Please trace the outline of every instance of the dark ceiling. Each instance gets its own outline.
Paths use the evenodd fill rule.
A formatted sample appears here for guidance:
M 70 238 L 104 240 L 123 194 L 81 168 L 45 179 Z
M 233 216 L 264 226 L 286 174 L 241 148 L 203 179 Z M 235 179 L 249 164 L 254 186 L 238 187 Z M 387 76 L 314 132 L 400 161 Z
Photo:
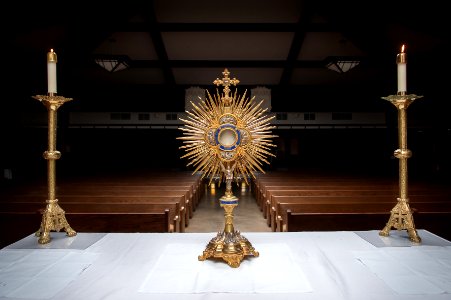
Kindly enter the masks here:
M 430 107 L 448 99 L 440 99 L 449 76 L 442 74 L 451 68 L 443 54 L 450 52 L 450 38 L 445 1 L 410 2 L 406 1 L 358 1 L 230 0 L 225 2 L 203 1 L 155 0 L 100 3 L 93 1 L 86 4 L 75 1 L 62 4 L 49 2 L 11 3 L 12 7 L 3 18 L 5 61 L 7 68 L 6 97 L 17 99 L 5 101 L 13 108 L 26 109 L 32 95 L 46 93 L 46 53 L 52 48 L 58 53 L 58 94 L 74 98 L 71 110 L 96 111 L 134 110 L 151 111 L 184 111 L 184 90 L 192 85 L 214 90 L 213 82 L 226 67 L 240 82 L 239 88 L 246 89 L 264 85 L 272 90 L 272 107 L 276 111 L 379 109 L 383 101 L 379 98 L 396 92 L 396 56 L 402 44 L 406 45 L 408 61 L 408 93 L 426 95 Z M 95 55 L 126 55 L 131 65 L 128 69 L 112 73 L 107 72 L 94 62 Z M 327 63 L 335 57 L 358 59 L 362 62 L 349 72 L 341 74 L 326 68 Z

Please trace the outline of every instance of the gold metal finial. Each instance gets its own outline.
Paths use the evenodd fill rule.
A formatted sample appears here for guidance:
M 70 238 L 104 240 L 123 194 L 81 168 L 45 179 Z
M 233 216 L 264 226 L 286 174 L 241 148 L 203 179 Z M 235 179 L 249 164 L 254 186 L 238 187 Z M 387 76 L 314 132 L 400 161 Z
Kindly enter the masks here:
M 57 54 L 53 51 L 55 50 L 51 49 L 50 52 L 47 53 L 47 61 L 50 62 L 55 62 L 56 64 L 57 60 Z
M 240 82 L 238 79 L 234 78 L 233 79 L 229 78 L 230 73 L 226 67 L 225 70 L 221 73 L 225 76 L 221 79 L 217 78 L 213 83 L 218 86 L 222 85 L 223 87 L 224 85 L 223 93 L 224 91 L 224 95 L 222 98 L 223 103 L 227 106 L 229 105 L 231 101 L 231 97 L 229 96 L 230 90 L 229 86 L 231 85 L 235 85 L 235 86 Z
M 401 52 L 397 54 L 396 59 L 396 63 L 399 64 L 403 64 L 407 63 L 406 55 L 405 50 L 405 45 L 402 45 L 401 50 Z

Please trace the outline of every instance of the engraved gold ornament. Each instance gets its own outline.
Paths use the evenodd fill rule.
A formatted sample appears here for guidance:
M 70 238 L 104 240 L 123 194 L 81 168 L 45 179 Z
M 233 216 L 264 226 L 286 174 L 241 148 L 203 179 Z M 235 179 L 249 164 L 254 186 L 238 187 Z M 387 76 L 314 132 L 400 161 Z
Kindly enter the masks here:
M 201 171 L 203 177 L 209 177 L 211 182 L 214 178 L 219 178 L 219 182 L 226 181 L 227 177 L 244 180 L 247 184 L 250 176 L 255 177 L 254 172 L 264 172 L 263 163 L 269 164 L 268 157 L 276 157 L 270 152 L 275 146 L 272 142 L 272 138 L 277 137 L 270 132 L 275 127 L 270 125 L 270 121 L 275 117 L 267 114 L 267 108 L 262 108 L 263 99 L 257 104 L 254 96 L 251 100 L 244 92 L 241 96 L 235 91 L 232 96 L 229 86 L 240 82 L 236 79 L 229 78 L 229 73 L 227 69 L 223 72 L 224 78 L 215 80 L 214 84 L 224 86 L 223 93 L 217 92 L 213 95 L 206 89 L 206 100 L 200 101 L 197 105 L 192 102 L 192 111 L 186 111 L 187 119 L 179 119 L 185 123 L 184 127 L 179 128 L 183 131 L 183 136 L 178 138 L 183 140 L 184 145 L 179 147 L 187 152 L 180 158 L 186 158 L 190 161 L 186 166 L 194 166 L 194 172 Z

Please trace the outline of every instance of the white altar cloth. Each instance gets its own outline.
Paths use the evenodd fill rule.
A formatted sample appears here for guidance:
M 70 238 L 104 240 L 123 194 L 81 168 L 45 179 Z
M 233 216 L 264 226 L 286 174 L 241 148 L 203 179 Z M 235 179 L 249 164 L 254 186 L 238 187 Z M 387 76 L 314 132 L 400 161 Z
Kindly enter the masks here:
M 417 244 L 410 242 L 407 237 L 395 231 L 388 237 L 378 237 L 378 231 L 356 232 L 242 233 L 260 253 L 259 257 L 247 256 L 239 268 L 231 268 L 225 262 L 212 260 L 201 261 L 197 259 L 215 233 L 119 233 L 97 234 L 79 233 L 74 237 L 60 237 L 65 233 L 51 233 L 52 241 L 46 245 L 39 245 L 33 235 L 0 250 L 0 299 L 93 299 L 275 299 L 351 299 L 436 300 L 451 299 L 451 243 L 424 230 L 417 230 L 425 243 Z M 388 239 L 393 239 L 397 243 L 390 243 Z
M 294 261 L 289 247 L 285 244 L 261 244 L 259 250 L 264 254 L 258 257 L 251 256 L 239 266 L 239 270 L 230 267 L 225 262 L 208 260 L 202 261 L 186 258 L 194 258 L 201 254 L 203 250 L 199 244 L 169 244 L 141 287 L 139 292 L 156 293 L 291 293 L 303 293 L 313 291 L 300 266 Z M 181 273 L 186 275 L 184 280 L 173 281 L 173 273 Z M 273 276 L 275 270 L 284 270 L 279 276 Z

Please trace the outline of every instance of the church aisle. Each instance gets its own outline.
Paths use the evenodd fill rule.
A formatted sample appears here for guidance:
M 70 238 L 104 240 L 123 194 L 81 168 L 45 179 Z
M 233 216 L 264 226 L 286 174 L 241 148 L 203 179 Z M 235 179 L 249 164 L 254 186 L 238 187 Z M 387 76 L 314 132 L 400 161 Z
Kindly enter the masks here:
M 205 185 L 205 193 L 198 206 L 194 212 L 189 224 L 186 228 L 186 233 L 191 233 L 214 232 L 223 231 L 224 227 L 224 209 L 219 204 L 219 198 L 225 193 L 225 182 L 220 187 L 210 188 Z M 239 198 L 239 204 L 234 210 L 234 228 L 244 234 L 247 232 L 271 232 L 271 228 L 268 226 L 258 205 L 248 186 L 243 185 L 243 188 L 239 187 L 234 184 L 232 187 L 234 195 Z

